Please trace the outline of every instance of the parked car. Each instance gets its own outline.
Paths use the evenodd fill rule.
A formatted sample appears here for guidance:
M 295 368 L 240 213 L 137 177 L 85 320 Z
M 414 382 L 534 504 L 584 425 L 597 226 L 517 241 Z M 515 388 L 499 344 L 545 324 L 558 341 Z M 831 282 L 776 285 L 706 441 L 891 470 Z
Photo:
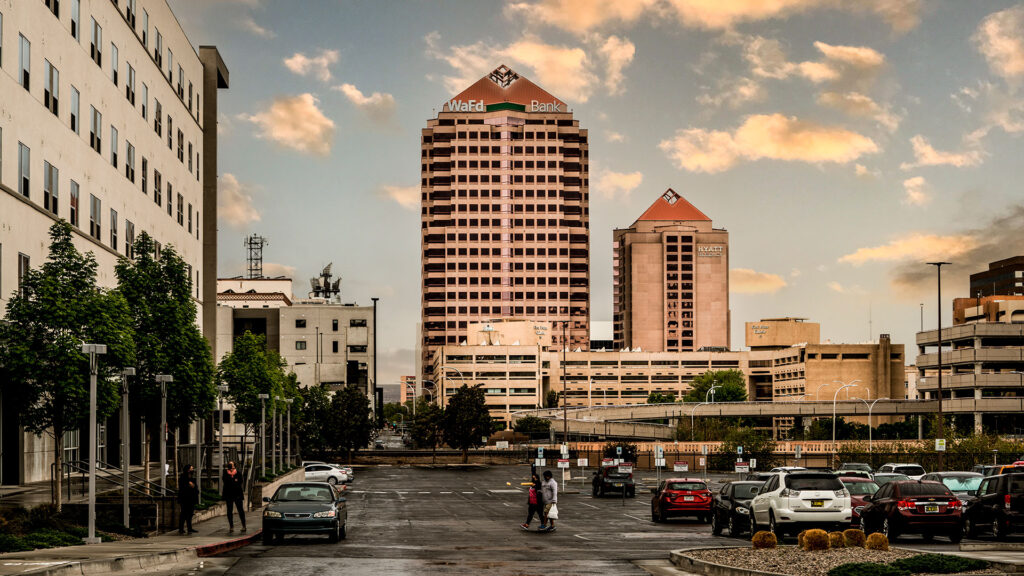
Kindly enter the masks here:
M 803 471 L 807 470 L 806 468 L 797 466 L 783 466 L 773 468 L 768 472 L 773 473 L 785 473 L 799 471 Z
M 927 472 L 920 465 L 911 463 L 887 463 L 878 469 L 878 472 L 883 473 L 894 473 L 903 474 L 912 480 L 919 480 Z
M 623 493 L 627 497 L 635 497 L 635 486 L 632 473 L 621 473 L 617 465 L 603 465 L 595 471 L 592 481 L 592 496 L 597 497 L 602 496 L 610 492 L 618 492 Z
M 843 484 L 835 474 L 821 472 L 795 471 L 776 475 L 765 484 L 751 502 L 752 513 L 751 533 L 755 533 L 763 526 L 782 538 L 789 533 L 795 533 L 805 528 L 825 528 L 833 530 L 845 529 L 850 525 L 852 512 L 850 496 Z
M 718 492 L 714 494 L 711 515 L 711 522 L 712 534 L 717 535 L 721 533 L 723 529 L 727 529 L 731 537 L 737 537 L 748 530 L 750 526 L 750 502 L 764 483 L 760 481 L 734 481 L 725 483 Z
M 837 471 L 840 476 L 845 476 L 847 472 L 854 471 L 859 471 L 871 474 L 873 470 L 870 465 L 865 463 L 848 462 L 841 464 Z
M 746 481 L 757 481 L 762 483 L 768 480 L 774 474 L 770 472 L 753 472 L 747 474 L 744 479 Z
M 861 529 L 867 534 L 878 532 L 885 534 L 891 543 L 904 534 L 921 534 L 927 541 L 936 535 L 944 535 L 954 543 L 960 542 L 963 536 L 961 521 L 962 503 L 943 483 L 930 481 L 909 480 L 890 482 L 881 487 L 873 496 L 869 497 L 867 505 L 861 510 L 860 519 Z
M 975 493 L 979 487 L 983 478 L 981 474 L 973 472 L 953 472 L 937 472 L 927 474 L 921 478 L 926 481 L 934 481 L 941 482 L 955 494 L 960 500 L 965 505 L 976 498 Z
M 705 481 L 701 479 L 687 478 L 669 478 L 661 481 L 657 488 L 652 488 L 651 513 L 653 522 L 662 522 L 673 516 L 694 516 L 702 522 L 710 521 L 712 495 Z
M 340 491 L 332 485 L 325 482 L 294 482 L 282 484 L 271 498 L 263 498 L 266 504 L 262 519 L 262 538 L 265 545 L 271 544 L 275 538 L 280 541 L 285 534 L 316 534 L 327 535 L 331 543 L 346 538 L 347 528 L 347 513 L 346 500 Z
M 910 480 L 910 478 L 904 474 L 896 473 L 884 473 L 878 472 L 872 475 L 872 480 L 881 487 L 886 484 L 893 481 L 903 481 Z
M 970 538 L 982 532 L 990 532 L 996 539 L 1002 539 L 1014 532 L 1024 529 L 1024 471 L 983 478 L 976 493 L 976 499 L 968 505 L 965 511 L 965 531 Z
M 853 478 L 859 478 L 870 481 L 873 479 L 873 475 L 867 472 L 858 470 L 840 470 L 835 473 L 840 477 Z
M 327 465 L 342 471 L 348 476 L 348 480 L 346 482 L 350 483 L 354 478 L 354 473 L 353 469 L 349 466 L 345 466 L 338 464 L 331 463 Z
M 988 465 L 979 464 L 972 467 L 971 471 L 973 472 L 983 474 L 981 475 L 986 476 L 990 475 L 987 470 L 998 468 L 998 466 Z
M 333 485 L 347 483 L 350 479 L 345 472 L 327 464 L 310 464 L 304 468 L 304 480 L 308 482 L 326 482 Z
M 1016 462 L 1013 464 L 992 466 L 987 468 L 984 474 L 986 476 L 990 476 L 1004 474 L 1014 472 L 1024 472 L 1024 463 L 1019 464 Z
M 846 476 L 852 471 L 846 471 L 843 476 L 840 476 L 840 480 L 850 493 L 852 513 L 851 520 L 851 525 L 855 526 L 859 526 L 860 520 L 860 513 L 867 502 L 864 498 L 873 494 L 878 491 L 879 487 L 874 481 L 857 476 Z

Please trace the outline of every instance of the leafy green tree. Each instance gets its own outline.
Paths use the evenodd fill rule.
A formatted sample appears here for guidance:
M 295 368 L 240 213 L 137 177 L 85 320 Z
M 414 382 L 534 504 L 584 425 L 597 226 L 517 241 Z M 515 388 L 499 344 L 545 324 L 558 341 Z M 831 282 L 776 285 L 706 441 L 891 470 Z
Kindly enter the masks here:
M 432 461 L 436 461 L 436 448 L 443 441 L 444 431 L 444 410 L 437 405 L 422 398 L 418 400 L 416 413 L 411 426 L 410 433 L 415 446 L 419 448 L 430 448 L 432 452 Z
M 350 384 L 334 394 L 331 403 L 330 415 L 325 425 L 325 436 L 330 447 L 343 449 L 346 453 L 346 462 L 351 463 L 352 451 L 366 446 L 371 440 L 374 429 L 371 419 L 370 402 L 366 395 L 354 384 Z
M 119 292 L 98 289 L 96 282 L 97 265 L 93 253 L 79 253 L 72 241 L 72 227 L 62 220 L 51 226 L 49 257 L 41 268 L 28 270 L 24 276 L 19 291 L 14 293 L 8 302 L 5 321 L 0 322 L 0 359 L 9 380 L 5 380 L 5 397 L 16 401 L 26 429 L 38 435 L 45 433 L 53 436 L 55 469 L 53 494 L 58 508 L 62 505 L 61 473 L 63 461 L 63 440 L 67 432 L 85 426 L 89 415 L 89 357 L 80 350 L 83 343 L 106 344 L 108 353 L 98 357 L 97 400 L 97 420 L 102 422 L 119 407 L 119 387 L 116 376 L 123 367 L 132 365 L 134 348 L 131 320 L 125 300 Z
M 612 443 L 610 442 L 605 444 L 602 449 L 603 458 L 620 458 L 625 462 L 637 463 L 638 445 L 622 441 Z M 622 447 L 621 455 L 618 455 L 618 448 Z
M 408 422 L 412 413 L 412 398 L 404 404 L 396 402 L 385 403 L 382 408 L 382 412 L 384 420 L 394 425 L 404 422 Z
M 513 426 L 514 431 L 518 433 L 523 434 L 529 437 L 543 436 L 548 437 L 551 426 L 551 420 L 529 415 L 516 420 Z
M 759 469 L 769 470 L 774 464 L 774 452 L 776 445 L 769 432 L 749 428 L 737 427 L 729 430 L 722 442 L 722 453 L 735 455 L 738 446 L 743 446 L 743 459 L 757 458 Z
M 451 447 L 462 451 L 462 463 L 468 462 L 468 452 L 470 448 L 484 444 L 481 438 L 487 436 L 492 432 L 493 424 L 489 410 L 485 402 L 485 395 L 483 389 L 479 386 L 469 387 L 463 384 L 451 397 L 445 410 L 444 427 L 444 440 Z
M 719 387 L 715 389 L 714 402 L 739 402 L 747 400 L 747 389 L 745 375 L 740 370 L 723 370 L 719 371 L 709 371 L 694 378 L 691 389 L 683 398 L 683 402 L 704 402 L 710 389 L 714 385 Z
M 293 426 L 295 426 L 295 434 L 301 444 L 313 452 L 322 452 L 328 449 L 325 440 L 325 431 L 327 423 L 331 417 L 331 393 L 327 384 L 315 385 L 300 390 L 300 400 L 302 408 L 301 413 L 302 417 L 296 422 L 294 421 L 295 407 L 293 403 Z
M 559 393 L 554 390 L 549 390 L 545 396 L 544 405 L 545 408 L 551 408 L 559 406 Z
M 659 404 L 672 403 L 676 402 L 675 394 L 670 392 L 664 394 L 653 390 L 649 395 L 647 402 L 649 404 Z
M 196 322 L 198 314 L 191 269 L 171 246 L 164 247 L 157 257 L 155 241 L 144 231 L 133 243 L 133 259 L 122 258 L 115 268 L 119 289 L 127 303 L 135 338 L 136 383 L 131 398 L 133 414 L 142 414 L 151 427 L 160 423 L 160 387 L 155 381 L 156 374 L 171 374 L 174 382 L 167 386 L 167 422 L 171 429 L 186 426 L 191 422 L 206 417 L 214 409 L 217 396 L 215 377 L 216 371 L 209 344 L 203 336 Z

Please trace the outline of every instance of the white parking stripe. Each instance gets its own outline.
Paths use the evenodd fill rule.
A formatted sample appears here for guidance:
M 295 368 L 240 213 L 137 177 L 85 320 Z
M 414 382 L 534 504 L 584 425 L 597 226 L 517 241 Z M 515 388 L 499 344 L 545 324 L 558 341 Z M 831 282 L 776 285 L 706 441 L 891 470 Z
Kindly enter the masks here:
M 628 514 L 623 514 L 623 515 L 634 519 L 643 522 L 648 522 L 648 520 L 641 518 L 636 517 Z
M 599 509 L 599 507 L 583 502 L 578 502 L 581 504 L 595 509 Z

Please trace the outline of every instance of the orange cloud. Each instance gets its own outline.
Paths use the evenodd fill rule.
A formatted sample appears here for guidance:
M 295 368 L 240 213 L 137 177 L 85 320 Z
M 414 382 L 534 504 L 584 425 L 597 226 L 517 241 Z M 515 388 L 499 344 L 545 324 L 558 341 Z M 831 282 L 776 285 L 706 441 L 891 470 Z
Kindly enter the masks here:
M 379 191 L 381 195 L 397 203 L 403 208 L 409 210 L 418 211 L 420 206 L 421 194 L 421 189 L 417 186 L 408 186 L 382 185 Z
M 284 60 L 284 65 L 295 74 L 305 76 L 311 74 L 323 82 L 329 82 L 332 77 L 329 67 L 338 62 L 340 55 L 339 50 L 322 50 L 319 56 L 309 57 L 301 53 L 296 53 L 292 56 Z
M 1021 33 L 1024 28 L 1024 5 L 1020 5 L 990 14 L 982 20 L 973 38 L 975 45 L 985 58 L 991 71 L 998 76 L 1008 79 L 1024 76 L 1024 40 Z
M 787 286 L 787 282 L 780 275 L 768 273 L 762 273 L 749 269 L 735 268 L 730 270 L 729 274 L 730 292 L 748 294 L 753 294 L 774 293 Z
M 365 113 L 372 119 L 378 122 L 385 123 L 391 120 L 395 109 L 395 99 L 390 93 L 373 92 L 369 97 L 352 84 L 346 83 L 332 88 L 342 93 L 352 104 Z
M 628 173 L 616 172 L 602 169 L 596 171 L 592 188 L 606 198 L 627 197 L 637 188 L 642 184 L 643 178 L 643 174 L 638 171 Z
M 312 94 L 307 93 L 292 97 L 278 97 L 265 111 L 241 117 L 259 127 L 259 137 L 273 141 L 285 147 L 305 153 L 326 157 L 330 152 L 335 131 L 334 122 L 325 116 L 319 108 L 317 99 Z
M 954 259 L 976 248 L 980 243 L 973 234 L 951 235 L 942 236 L 933 234 L 913 233 L 896 238 L 885 245 L 860 248 L 854 252 L 840 257 L 837 261 L 858 266 L 870 262 L 886 262 L 912 260 L 923 262 L 935 259 Z
M 904 180 L 903 184 L 905 192 L 904 204 L 919 206 L 929 203 L 931 199 L 927 191 L 927 181 L 922 177 L 918 176 Z
M 947 165 L 957 167 L 968 167 L 977 165 L 982 162 L 982 154 L 976 150 L 971 150 L 963 152 L 949 152 L 936 150 L 923 135 L 916 135 L 910 139 L 915 157 L 915 162 L 901 164 L 901 169 L 906 170 L 922 166 L 928 166 Z
M 245 229 L 250 223 L 261 221 L 261 213 L 253 206 L 253 200 L 248 188 L 238 181 L 237 177 L 230 173 L 225 173 L 218 177 L 218 194 L 217 213 L 218 219 L 224 221 L 228 226 L 238 229 Z

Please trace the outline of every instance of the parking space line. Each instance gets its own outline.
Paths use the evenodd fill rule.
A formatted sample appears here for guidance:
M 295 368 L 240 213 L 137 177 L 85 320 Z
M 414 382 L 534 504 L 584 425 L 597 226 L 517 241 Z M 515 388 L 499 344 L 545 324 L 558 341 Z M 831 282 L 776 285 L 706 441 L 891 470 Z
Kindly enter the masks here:
M 583 502 L 580 502 L 580 504 L 596 509 L 599 509 L 599 507 Z
M 585 537 L 579 534 L 575 534 L 574 537 L 587 541 L 591 541 L 591 539 Z
M 645 523 L 649 521 L 648 520 L 641 518 L 636 517 L 629 514 L 623 514 L 623 515 Z

